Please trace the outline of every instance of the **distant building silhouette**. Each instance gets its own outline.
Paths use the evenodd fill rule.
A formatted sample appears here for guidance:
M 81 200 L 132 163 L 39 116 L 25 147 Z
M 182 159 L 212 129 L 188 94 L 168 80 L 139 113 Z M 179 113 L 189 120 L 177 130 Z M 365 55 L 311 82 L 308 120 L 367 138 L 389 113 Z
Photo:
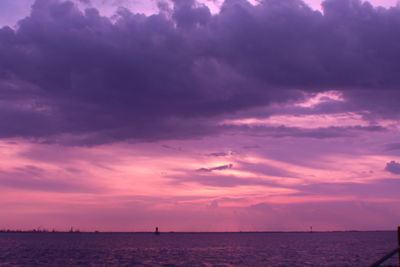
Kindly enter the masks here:
M 154 234 L 156 235 L 160 235 L 160 233 L 158 227 L 156 227 L 155 230 Z

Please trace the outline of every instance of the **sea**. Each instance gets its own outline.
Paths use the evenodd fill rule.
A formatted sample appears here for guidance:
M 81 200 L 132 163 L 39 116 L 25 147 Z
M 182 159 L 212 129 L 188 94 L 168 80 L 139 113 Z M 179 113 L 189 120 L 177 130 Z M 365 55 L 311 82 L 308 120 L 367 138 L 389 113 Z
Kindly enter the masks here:
M 334 232 L 294 233 L 270 233 L 266 232 L 246 233 L 164 233 L 157 235 L 150 233 L 0 233 L 0 267 L 12 267 L 17 266 L 26 267 L 57 266 L 163 266 L 167 267 L 184 266 L 204 266 L 208 267 L 249 266 L 293 267 L 298 266 L 336 266 L 340 267 L 351 266 L 368 266 L 389 252 L 397 247 L 397 232 L 385 231 L 375 232 Z M 398 257 L 397 255 L 380 266 L 397 266 Z

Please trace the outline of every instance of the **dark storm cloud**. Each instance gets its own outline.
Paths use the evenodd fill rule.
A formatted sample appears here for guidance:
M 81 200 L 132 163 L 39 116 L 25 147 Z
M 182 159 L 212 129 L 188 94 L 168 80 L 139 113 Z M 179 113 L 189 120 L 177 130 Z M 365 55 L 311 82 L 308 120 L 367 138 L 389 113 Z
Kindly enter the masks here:
M 400 174 L 400 163 L 399 163 L 395 161 L 390 161 L 392 162 L 387 163 L 385 169 L 387 171 L 394 174 Z
M 91 145 L 126 140 L 141 140 L 180 139 L 205 136 L 227 130 L 223 127 L 215 127 L 215 117 L 277 102 L 285 102 L 302 98 L 301 91 L 314 92 L 329 90 L 342 90 L 349 103 L 345 108 L 355 110 L 368 110 L 381 116 L 396 117 L 400 114 L 398 102 L 400 78 L 397 72 L 400 67 L 400 8 L 373 8 L 370 4 L 354 0 L 328 0 L 323 3 L 324 14 L 313 10 L 299 0 L 267 0 L 255 7 L 243 0 L 226 0 L 219 14 L 212 15 L 207 7 L 189 1 L 175 0 L 173 9 L 164 8 L 160 14 L 149 16 L 141 15 L 122 9 L 111 19 L 100 16 L 96 9 L 88 9 L 82 13 L 72 2 L 53 0 L 36 0 L 30 16 L 20 21 L 17 30 L 6 27 L 0 29 L 0 118 L 2 122 L 0 137 L 20 137 L 33 138 L 41 142 L 69 143 L 79 145 Z M 305 134 L 319 138 L 332 133 Z

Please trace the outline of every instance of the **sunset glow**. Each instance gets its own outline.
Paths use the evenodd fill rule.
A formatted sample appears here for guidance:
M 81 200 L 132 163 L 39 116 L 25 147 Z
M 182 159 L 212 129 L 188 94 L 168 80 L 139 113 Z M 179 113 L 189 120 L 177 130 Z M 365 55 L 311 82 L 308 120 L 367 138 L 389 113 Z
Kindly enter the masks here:
M 375 230 L 394 229 L 400 219 L 400 194 L 399 87 L 398 68 L 400 7 L 393 1 L 326 0 L 322 1 L 273 0 L 259 1 L 175 1 L 159 3 L 155 1 L 101 1 L 26 0 L 0 3 L 0 11 L 6 4 L 10 8 L 0 22 L 0 110 L 0 206 L 1 212 L 0 229 L 28 229 L 39 228 L 67 230 L 72 226 L 86 231 L 150 231 L 156 224 L 166 231 L 304 231 L 312 225 L 319 230 Z

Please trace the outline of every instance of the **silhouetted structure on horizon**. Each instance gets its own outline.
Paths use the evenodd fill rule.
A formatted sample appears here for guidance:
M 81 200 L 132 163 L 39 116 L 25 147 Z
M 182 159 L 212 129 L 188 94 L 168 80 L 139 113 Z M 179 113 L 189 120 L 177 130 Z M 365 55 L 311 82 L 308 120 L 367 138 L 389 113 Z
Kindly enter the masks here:
M 156 235 L 160 235 L 160 233 L 158 227 L 156 227 L 155 230 L 154 234 Z

